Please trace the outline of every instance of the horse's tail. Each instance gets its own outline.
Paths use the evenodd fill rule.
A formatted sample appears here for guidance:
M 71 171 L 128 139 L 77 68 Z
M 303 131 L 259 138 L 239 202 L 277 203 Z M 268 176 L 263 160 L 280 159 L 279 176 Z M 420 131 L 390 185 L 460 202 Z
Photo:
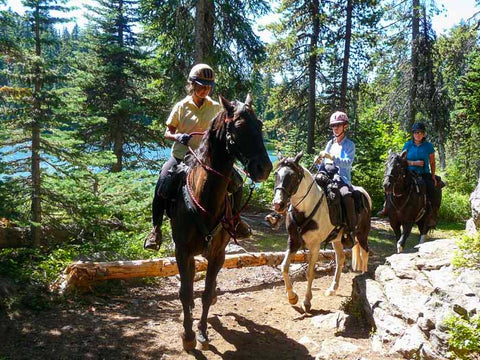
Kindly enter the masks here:
M 359 220 L 359 224 L 357 225 L 356 238 L 356 243 L 352 250 L 352 267 L 354 271 L 365 272 L 368 270 L 369 251 L 368 242 L 368 237 L 370 230 L 371 225 L 370 220 L 370 214 L 372 207 L 372 202 L 371 198 L 368 193 L 364 188 L 356 186 L 355 189 L 361 193 L 366 200 L 368 208 L 360 214 Z

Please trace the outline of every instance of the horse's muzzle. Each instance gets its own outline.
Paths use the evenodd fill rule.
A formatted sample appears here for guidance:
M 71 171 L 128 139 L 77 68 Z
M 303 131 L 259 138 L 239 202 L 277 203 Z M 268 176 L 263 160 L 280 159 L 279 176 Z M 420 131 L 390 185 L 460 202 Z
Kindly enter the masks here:
M 272 170 L 273 166 L 266 152 L 265 153 L 257 156 L 251 159 L 248 165 L 247 169 L 250 175 L 250 178 L 255 182 L 262 182 L 266 180 L 269 176 L 269 175 Z
M 279 189 L 277 189 L 274 194 L 274 198 L 272 202 L 273 208 L 276 213 L 285 213 L 288 202 L 284 197 L 283 195 L 283 191 Z

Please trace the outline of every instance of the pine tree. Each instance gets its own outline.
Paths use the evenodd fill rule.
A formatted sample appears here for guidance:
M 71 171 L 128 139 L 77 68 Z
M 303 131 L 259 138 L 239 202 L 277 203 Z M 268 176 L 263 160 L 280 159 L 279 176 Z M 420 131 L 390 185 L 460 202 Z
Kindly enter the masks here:
M 9 86 L 2 87 L 2 93 L 7 105 L 2 109 L 5 116 L 5 125 L 11 137 L 4 145 L 9 146 L 11 153 L 16 153 L 18 158 L 9 162 L 9 170 L 11 174 L 27 173 L 29 177 L 23 178 L 19 177 L 19 181 L 23 181 L 30 190 L 30 227 L 33 244 L 37 246 L 42 242 L 42 230 L 41 226 L 43 215 L 42 207 L 43 195 L 42 180 L 43 165 L 47 162 L 54 149 L 46 136 L 52 129 L 52 125 L 56 120 L 54 110 L 59 105 L 59 100 L 53 88 L 57 80 L 57 76 L 49 52 L 55 41 L 55 35 L 52 31 L 53 24 L 64 21 L 51 16 L 51 11 L 65 11 L 64 2 L 45 0 L 24 0 L 23 5 L 27 8 L 25 24 L 30 32 L 30 36 L 25 39 L 25 46 L 15 58 L 10 60 L 5 75 L 9 81 Z M 22 152 L 24 157 L 18 156 Z
M 83 46 L 87 49 L 78 53 L 77 61 L 79 70 L 76 76 L 76 82 L 86 97 L 86 110 L 91 117 L 95 117 L 95 121 L 83 125 L 82 130 L 85 142 L 101 150 L 111 150 L 117 159 L 111 167 L 112 172 L 122 171 L 125 166 L 132 167 L 138 162 L 138 157 L 144 145 L 155 141 L 154 134 L 148 128 L 148 121 L 142 96 L 142 92 L 145 85 L 144 77 L 148 76 L 140 62 L 145 58 L 137 45 L 137 37 L 132 28 L 136 20 L 134 1 L 126 0 L 98 0 L 98 6 L 90 7 L 92 14 Z

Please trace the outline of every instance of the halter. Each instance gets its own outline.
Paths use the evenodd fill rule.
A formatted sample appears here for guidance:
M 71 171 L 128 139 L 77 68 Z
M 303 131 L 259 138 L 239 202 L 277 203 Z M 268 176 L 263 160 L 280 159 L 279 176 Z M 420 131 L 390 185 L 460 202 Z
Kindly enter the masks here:
M 291 191 L 290 191 L 286 188 L 282 186 L 276 186 L 273 191 L 280 190 L 281 190 L 285 192 L 289 198 L 294 194 L 296 193 L 301 182 L 304 176 L 304 172 L 302 167 L 296 163 L 287 159 L 285 159 L 277 165 L 277 169 L 281 167 L 281 165 L 282 165 L 293 168 L 296 179 L 295 178 L 296 182 L 295 185 Z M 278 170 L 276 170 L 275 173 L 276 175 Z
M 392 191 L 387 197 L 392 205 L 396 211 L 400 211 L 404 209 L 408 203 L 410 199 L 413 192 L 413 187 L 415 186 L 417 193 L 420 194 L 420 189 L 417 182 L 413 176 L 413 183 L 407 186 L 404 186 L 404 188 L 409 190 L 407 196 L 403 202 L 403 204 L 399 205 L 395 204 L 395 200 L 404 196 L 406 194 L 397 194 L 395 191 L 395 187 L 400 179 L 404 179 L 402 183 L 404 183 L 409 170 L 405 169 L 406 172 L 397 178 L 395 182 L 393 182 Z M 415 222 L 419 221 L 422 218 L 426 211 L 426 193 L 423 196 L 423 206 L 419 211 L 416 217 Z M 384 176 L 384 181 L 386 177 L 387 178 L 391 179 L 396 176 L 389 174 Z

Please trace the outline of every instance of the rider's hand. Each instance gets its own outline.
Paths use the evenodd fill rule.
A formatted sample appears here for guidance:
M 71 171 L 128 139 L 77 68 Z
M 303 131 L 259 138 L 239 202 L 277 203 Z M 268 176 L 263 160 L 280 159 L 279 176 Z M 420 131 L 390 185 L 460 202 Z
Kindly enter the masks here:
M 437 187 L 437 181 L 436 176 L 432 174 L 432 178 L 434 183 L 434 186 Z
M 187 145 L 192 136 L 192 135 L 184 133 L 179 133 L 175 134 L 175 140 L 184 145 Z
M 321 163 L 323 158 L 319 155 L 317 155 L 314 159 L 314 164 L 316 165 Z
M 328 158 L 326 159 L 334 160 L 334 156 L 325 151 L 321 151 L 319 156 L 323 158 Z

